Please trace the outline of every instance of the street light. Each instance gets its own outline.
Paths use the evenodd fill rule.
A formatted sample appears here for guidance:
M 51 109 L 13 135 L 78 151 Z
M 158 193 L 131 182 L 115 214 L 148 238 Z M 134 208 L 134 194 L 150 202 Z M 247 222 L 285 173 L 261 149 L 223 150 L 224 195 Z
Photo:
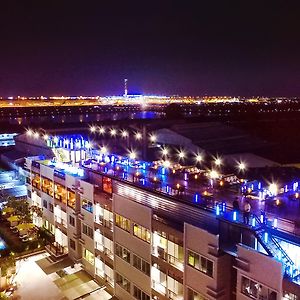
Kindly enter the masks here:
M 219 176 L 218 172 L 215 170 L 211 170 L 210 173 L 210 178 L 213 179 L 217 179 Z
M 182 150 L 180 150 L 178 154 L 179 158 L 180 159 L 184 159 L 186 155 L 184 151 Z
M 222 164 L 222 160 L 220 158 L 216 158 L 215 161 L 214 161 L 217 166 L 220 166 Z
M 49 138 L 50 137 L 46 134 L 43 136 L 44 140 L 48 140 Z
M 131 160 L 135 160 L 137 155 L 136 156 L 136 152 L 134 151 L 130 151 L 129 156 L 129 157 Z
M 272 195 L 276 196 L 278 192 L 278 188 L 277 184 L 273 183 L 272 182 L 269 186 L 269 190 Z
M 240 162 L 239 161 L 238 166 L 239 171 L 245 171 L 246 167 L 245 163 L 244 162 Z
M 163 148 L 162 151 L 161 151 L 163 156 L 167 156 L 169 152 L 170 151 L 166 148 Z
M 124 138 L 128 137 L 128 132 L 125 130 L 121 132 L 121 136 Z
M 39 138 L 39 133 L 37 132 L 34 133 L 34 138 L 37 138 L 35 139 Z
M 102 134 L 106 133 L 105 132 L 104 126 L 103 128 L 102 125 L 99 129 L 99 133 Z
M 150 140 L 152 143 L 156 142 L 157 138 L 156 135 L 152 134 L 151 136 L 150 134 Z
M 28 136 L 32 136 L 33 135 L 33 131 L 30 129 L 28 129 L 26 133 Z
M 107 147 L 103 146 L 100 148 L 100 153 L 102 154 L 106 154 L 108 151 Z
M 96 127 L 95 126 L 91 126 L 90 129 L 91 132 L 94 133 L 96 132 Z
M 170 168 L 171 164 L 172 163 L 168 160 L 165 160 L 163 163 L 164 168 Z
M 195 158 L 197 163 L 200 163 L 203 159 L 202 155 L 201 154 L 197 154 Z
M 142 139 L 142 134 L 139 132 L 138 131 L 135 135 L 136 140 L 138 140 Z
M 116 133 L 116 129 L 111 129 L 110 132 L 111 136 L 115 136 L 117 132 Z

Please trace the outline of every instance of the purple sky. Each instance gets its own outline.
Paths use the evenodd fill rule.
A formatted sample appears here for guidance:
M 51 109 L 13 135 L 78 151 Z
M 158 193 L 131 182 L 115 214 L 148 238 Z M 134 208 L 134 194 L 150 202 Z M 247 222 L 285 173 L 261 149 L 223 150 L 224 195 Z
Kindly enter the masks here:
M 123 78 L 129 78 L 129 92 L 150 94 L 181 95 L 273 95 L 300 96 L 300 8 L 296 1 L 241 1 L 98 1 L 49 1 L 22 1 L 11 0 L 0 2 L 0 95 L 6 96 L 27 95 L 110 95 L 123 93 Z

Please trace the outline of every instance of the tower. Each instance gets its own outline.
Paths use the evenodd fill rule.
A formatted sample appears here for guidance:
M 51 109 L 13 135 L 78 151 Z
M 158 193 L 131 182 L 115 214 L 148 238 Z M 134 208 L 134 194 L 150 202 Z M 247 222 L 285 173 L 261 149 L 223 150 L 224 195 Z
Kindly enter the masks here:
M 127 84 L 128 80 L 126 79 L 124 79 L 124 97 L 127 98 L 128 90 L 127 88 Z

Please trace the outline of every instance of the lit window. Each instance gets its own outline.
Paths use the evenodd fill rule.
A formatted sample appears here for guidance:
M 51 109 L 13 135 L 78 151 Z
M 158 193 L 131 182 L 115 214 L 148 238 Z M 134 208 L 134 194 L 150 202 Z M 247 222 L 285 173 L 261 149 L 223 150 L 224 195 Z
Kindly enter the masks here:
M 116 214 L 115 215 L 115 225 L 119 227 L 128 232 L 130 232 L 130 220 L 120 215 Z
M 83 255 L 84 259 L 88 261 L 90 264 L 94 265 L 94 257 L 93 253 L 92 253 L 86 249 L 84 247 L 83 251 Z
M 133 227 L 133 232 L 134 236 L 135 236 L 149 243 L 150 243 L 151 239 L 151 235 L 150 230 L 140 225 L 135 223 Z

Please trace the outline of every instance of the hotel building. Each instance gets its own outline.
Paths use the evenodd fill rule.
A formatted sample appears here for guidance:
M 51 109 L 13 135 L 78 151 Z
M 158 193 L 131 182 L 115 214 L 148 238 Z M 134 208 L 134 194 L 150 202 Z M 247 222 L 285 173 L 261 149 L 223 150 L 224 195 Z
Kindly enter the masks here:
M 229 300 L 263 299 L 292 300 L 300 299 L 300 280 L 298 271 L 300 267 L 300 238 L 252 220 L 251 226 L 243 224 L 235 213 L 218 207 L 212 209 L 199 206 L 196 199 L 189 201 L 187 195 L 181 193 L 179 186 L 168 185 L 157 189 L 157 182 L 144 180 L 149 174 L 132 176 L 128 170 L 130 162 L 116 157 L 102 155 L 100 159 L 88 159 L 93 156 L 79 149 L 75 154 L 69 154 L 69 163 L 40 157 L 29 157 L 25 159 L 24 169 L 26 176 L 29 203 L 43 208 L 43 218 L 34 217 L 34 222 L 37 226 L 42 227 L 53 237 L 53 243 L 46 247 L 52 257 L 59 259 L 67 255 L 76 263 L 81 263 L 84 269 L 119 299 L 158 300 L 172 299 L 177 300 L 183 299 L 192 300 L 208 299 Z M 144 165 L 131 165 L 142 174 L 148 167 Z

